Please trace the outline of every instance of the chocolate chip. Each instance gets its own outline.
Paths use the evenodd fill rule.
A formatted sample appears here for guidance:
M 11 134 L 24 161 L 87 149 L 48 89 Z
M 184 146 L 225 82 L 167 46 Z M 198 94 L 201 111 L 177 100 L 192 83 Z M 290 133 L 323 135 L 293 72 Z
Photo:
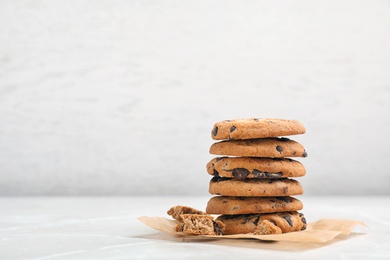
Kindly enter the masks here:
M 278 199 L 283 201 L 287 203 L 290 203 L 291 202 L 291 198 L 289 197 L 277 197 Z
M 212 182 L 219 182 L 223 181 L 230 180 L 230 178 L 227 178 L 216 176 L 212 178 L 211 181 Z
M 248 175 L 249 174 L 250 174 L 249 170 L 248 170 L 244 168 L 236 168 L 232 170 L 232 174 L 235 178 L 240 179 L 245 179 Z
M 283 137 L 278 140 L 282 142 L 286 142 L 290 141 L 290 139 L 285 137 Z
M 214 221 L 213 220 L 213 225 L 214 233 L 217 235 L 222 235 L 222 231 L 218 224 Z
M 213 172 L 214 177 L 215 176 L 219 176 L 219 172 L 218 171 L 214 169 Z
M 242 224 L 248 224 L 246 223 L 250 222 L 251 218 L 251 215 L 247 214 L 244 214 L 244 215 L 240 215 L 242 216 L 243 216 L 244 220 L 244 221 L 240 223 Z M 239 215 L 237 215 L 239 216 L 241 216 Z
M 255 168 L 252 172 L 252 175 L 256 178 L 261 178 L 263 179 L 267 177 L 265 173 L 260 171 L 256 169 Z
M 227 157 L 217 157 L 216 160 L 216 162 L 218 162 L 223 159 Z
M 230 128 L 230 132 L 231 132 L 235 131 L 236 127 L 234 125 Z
M 288 223 L 291 227 L 293 227 L 293 223 L 290 216 L 283 216 L 283 217 Z
M 288 187 L 284 187 L 282 191 L 283 193 L 287 193 L 288 191 Z
M 276 146 L 276 150 L 280 153 L 284 152 L 283 151 L 283 148 L 280 146 Z
M 253 223 L 253 224 L 257 226 L 260 219 L 260 216 L 258 216 Z
M 184 230 L 184 224 L 181 224 L 181 225 L 178 230 L 178 232 L 183 232 Z
M 238 208 L 239 207 L 235 206 L 231 209 L 234 211 L 238 209 Z
M 306 151 L 304 151 L 304 154 L 303 152 L 302 157 L 307 157 L 308 155 Z
M 305 230 L 307 227 L 306 219 L 304 218 L 301 219 L 304 224 L 301 230 Z
M 212 129 L 212 133 L 215 137 L 217 135 L 218 131 L 218 126 L 215 126 L 213 130 Z
M 277 224 L 274 220 L 270 219 L 267 221 L 269 221 L 276 226 L 277 226 Z

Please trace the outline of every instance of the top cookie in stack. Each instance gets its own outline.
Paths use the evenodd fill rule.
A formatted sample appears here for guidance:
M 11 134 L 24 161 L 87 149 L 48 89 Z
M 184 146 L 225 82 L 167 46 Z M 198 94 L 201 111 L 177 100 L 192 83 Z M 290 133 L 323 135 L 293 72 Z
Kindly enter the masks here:
M 296 212 L 304 207 L 298 199 L 289 196 L 303 194 L 303 189 L 299 182 L 291 178 L 304 176 L 307 172 L 301 163 L 288 157 L 306 157 L 307 153 L 301 144 L 283 136 L 302 134 L 306 132 L 305 128 L 299 121 L 280 119 L 241 119 L 239 120 L 228 120 L 216 123 L 212 131 L 212 139 L 217 140 L 223 140 L 213 144 L 210 148 L 210 153 L 224 156 L 212 159 L 207 165 L 207 170 L 210 175 L 214 175 L 210 182 L 209 190 L 210 194 L 221 195 L 210 199 L 207 206 L 206 212 L 210 214 L 220 214 L 218 220 L 222 221 L 226 226 L 224 234 L 254 233 L 259 234 L 282 233 L 301 230 L 306 228 L 306 221 L 302 213 Z
M 306 131 L 305 127 L 300 122 L 296 120 L 276 119 L 269 119 L 265 118 L 261 119 L 254 118 L 250 119 L 228 120 L 222 121 L 215 124 L 212 131 L 212 139 L 217 140 L 243 140 L 261 138 L 284 136 L 302 134 L 304 134 Z

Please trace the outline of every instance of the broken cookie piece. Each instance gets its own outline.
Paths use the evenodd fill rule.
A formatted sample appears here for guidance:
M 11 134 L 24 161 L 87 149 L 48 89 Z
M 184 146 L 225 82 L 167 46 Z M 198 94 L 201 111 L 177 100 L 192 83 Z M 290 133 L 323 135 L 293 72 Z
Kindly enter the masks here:
M 172 216 L 175 219 L 180 222 L 176 227 L 176 232 L 180 232 L 184 234 L 191 235 L 222 235 L 225 227 L 225 224 L 218 220 L 214 220 L 212 216 L 207 214 L 204 212 L 190 207 L 177 205 L 173 207 L 168 210 L 167 214 Z
M 181 222 L 183 222 L 182 218 L 180 216 L 184 214 L 191 214 L 202 215 L 206 215 L 206 213 L 196 209 L 190 207 L 177 205 L 171 208 L 167 211 L 167 214 L 171 216 L 175 219 Z
M 193 235 L 222 235 L 225 225 L 220 220 L 214 221 L 212 216 L 208 215 L 190 214 L 183 214 L 179 216 L 182 219 L 183 223 L 178 224 L 176 227 L 176 231 L 184 234 Z
M 268 220 L 263 220 L 262 222 L 257 225 L 256 230 L 252 233 L 255 235 L 260 235 L 277 234 L 281 234 L 282 232 L 282 230 L 274 224 Z

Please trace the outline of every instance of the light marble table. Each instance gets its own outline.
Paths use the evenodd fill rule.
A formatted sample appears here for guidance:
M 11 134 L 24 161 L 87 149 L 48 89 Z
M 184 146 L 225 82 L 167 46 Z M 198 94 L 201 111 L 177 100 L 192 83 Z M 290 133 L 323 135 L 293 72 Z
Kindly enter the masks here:
M 302 211 L 310 222 L 323 218 L 351 219 L 364 221 L 370 228 L 356 227 L 350 236 L 338 238 L 328 244 L 283 242 L 265 242 L 254 240 L 238 240 L 228 246 L 225 240 L 193 241 L 163 234 L 144 225 L 136 219 L 140 216 L 164 216 L 169 207 L 179 204 L 183 204 L 204 209 L 209 197 L 42 197 L 0 197 L 0 259 L 152 259 L 193 259 L 197 258 L 228 259 L 281 259 L 285 258 L 310 259 L 390 259 L 390 197 L 314 197 L 300 196 L 305 206 Z

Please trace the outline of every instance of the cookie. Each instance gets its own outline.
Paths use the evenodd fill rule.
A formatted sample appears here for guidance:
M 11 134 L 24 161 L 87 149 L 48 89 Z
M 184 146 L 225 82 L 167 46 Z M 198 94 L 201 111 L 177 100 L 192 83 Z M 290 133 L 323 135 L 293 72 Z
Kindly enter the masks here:
M 226 120 L 215 124 L 212 130 L 211 135 L 214 140 L 222 140 L 227 139 L 234 140 L 236 139 L 243 140 L 260 138 L 275 137 L 291 135 L 302 134 L 306 132 L 305 128 L 302 123 L 296 120 L 276 119 L 266 118 L 258 119 L 254 118 L 251 119 Z
M 182 219 L 180 216 L 184 214 L 193 214 L 202 215 L 206 215 L 206 213 L 196 209 L 190 207 L 177 205 L 171 208 L 167 211 L 167 214 L 171 216 L 175 219 L 179 221 L 182 221 Z
M 299 143 L 295 141 L 282 137 L 284 138 L 266 138 L 262 139 L 242 140 L 237 140 L 223 141 L 212 144 L 210 148 L 210 153 L 218 155 L 243 156 L 250 157 L 275 157 L 279 158 L 284 157 L 307 157 L 307 154 L 303 146 Z
M 303 189 L 301 185 L 298 181 L 291 179 L 247 179 L 239 180 L 230 178 L 218 177 L 213 177 L 210 182 L 209 187 L 209 193 L 218 195 L 227 196 L 248 197 L 265 196 L 267 197 L 299 195 L 304 193 Z
M 209 215 L 187 214 L 181 214 L 180 217 L 183 223 L 179 223 L 176 227 L 176 231 L 184 234 L 193 235 L 222 235 L 223 231 L 225 227 L 224 223 L 218 220 L 214 221 L 213 217 Z
M 207 204 L 206 213 L 211 214 L 243 214 L 266 213 L 270 213 L 292 211 L 296 211 L 301 210 L 303 206 L 302 202 L 295 198 L 286 196 L 287 197 L 237 197 L 219 196 L 215 196 L 210 199 Z
M 241 179 L 250 178 L 275 178 L 298 177 L 304 176 L 306 173 L 305 167 L 300 162 L 287 158 L 265 158 L 243 157 L 218 157 L 211 160 L 207 165 L 207 172 L 211 175 L 224 177 Z
M 243 234 L 251 233 L 259 235 L 274 234 L 278 234 L 304 230 L 306 229 L 306 220 L 303 214 L 295 211 L 293 212 L 270 213 L 266 214 L 254 214 L 232 215 L 221 215 L 216 219 L 220 221 L 225 224 L 225 228 L 222 235 Z

